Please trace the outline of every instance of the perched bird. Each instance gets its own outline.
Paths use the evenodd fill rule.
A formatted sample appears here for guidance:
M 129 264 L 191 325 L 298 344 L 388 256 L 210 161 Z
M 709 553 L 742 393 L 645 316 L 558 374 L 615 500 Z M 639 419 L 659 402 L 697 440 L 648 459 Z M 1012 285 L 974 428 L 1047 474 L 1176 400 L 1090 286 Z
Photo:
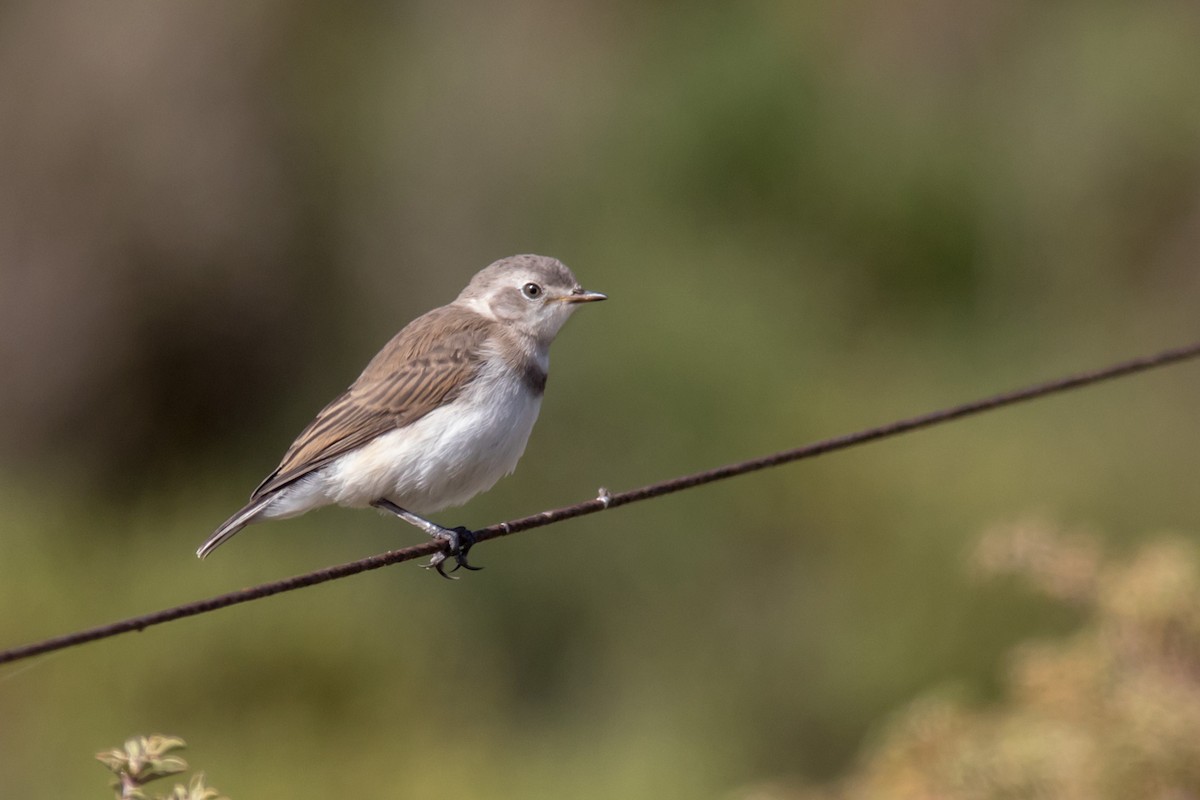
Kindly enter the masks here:
M 562 326 L 581 303 L 605 300 L 605 295 L 583 289 L 569 269 L 557 259 L 535 255 L 520 255 L 498 260 L 475 275 L 454 302 L 416 318 L 388 342 L 347 390 L 326 406 L 295 440 L 276 469 L 255 490 L 247 504 L 220 526 L 196 552 L 201 559 L 247 525 L 263 520 L 293 517 L 322 506 L 374 507 L 390 512 L 446 543 L 458 566 L 471 569 L 465 554 L 473 542 L 469 529 L 448 529 L 419 516 L 464 503 L 513 471 L 523 451 L 540 408 L 549 362 L 548 349 Z M 429 565 L 444 576 L 445 552 L 438 552 Z

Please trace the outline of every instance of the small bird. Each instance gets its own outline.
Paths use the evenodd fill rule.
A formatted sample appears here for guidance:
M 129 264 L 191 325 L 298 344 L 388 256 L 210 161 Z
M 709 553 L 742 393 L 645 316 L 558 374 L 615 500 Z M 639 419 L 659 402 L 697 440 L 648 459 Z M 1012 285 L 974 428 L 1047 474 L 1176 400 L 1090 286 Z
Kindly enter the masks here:
M 557 259 L 535 255 L 518 255 L 496 261 L 475 275 L 457 299 L 412 321 L 383 347 L 349 388 L 326 406 L 293 442 L 277 468 L 254 490 L 247 504 L 219 527 L 196 552 L 201 559 L 249 524 L 263 520 L 289 518 L 323 506 L 373 507 L 392 513 L 446 544 L 458 567 L 477 570 L 465 558 L 474 538 L 467 528 L 447 529 L 419 515 L 463 504 L 515 469 L 539 412 L 549 364 L 549 347 L 560 329 L 581 303 L 605 300 L 607 295 L 583 289 L 571 271 Z M 429 564 L 444 577 L 445 552 L 438 552 Z

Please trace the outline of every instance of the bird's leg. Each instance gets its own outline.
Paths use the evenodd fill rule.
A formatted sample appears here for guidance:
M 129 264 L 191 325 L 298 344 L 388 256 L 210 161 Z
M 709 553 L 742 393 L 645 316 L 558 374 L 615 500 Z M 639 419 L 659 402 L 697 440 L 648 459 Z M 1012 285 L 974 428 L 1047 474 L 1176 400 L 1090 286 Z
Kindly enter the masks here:
M 483 568 L 468 564 L 467 557 L 468 552 L 475 543 L 474 533 L 469 529 L 461 526 L 451 529 L 440 526 L 400 507 L 386 498 L 381 498 L 370 504 L 375 508 L 389 512 L 424 531 L 433 538 L 447 543 L 449 553 L 454 556 L 457 565 L 450 571 L 455 571 L 461 567 L 470 570 L 479 570 Z M 434 568 L 443 577 L 450 579 L 442 567 L 447 555 L 443 552 L 437 552 L 425 568 Z

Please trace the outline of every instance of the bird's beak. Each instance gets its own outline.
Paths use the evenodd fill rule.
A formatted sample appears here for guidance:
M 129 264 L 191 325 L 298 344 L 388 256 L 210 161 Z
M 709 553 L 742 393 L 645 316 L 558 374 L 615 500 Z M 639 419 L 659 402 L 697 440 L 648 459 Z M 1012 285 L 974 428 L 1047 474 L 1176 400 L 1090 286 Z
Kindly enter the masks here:
M 579 303 L 601 301 L 607 299 L 607 295 L 597 292 L 588 291 L 581 288 L 576 288 L 570 294 L 566 295 L 561 298 L 563 302 L 572 303 Z

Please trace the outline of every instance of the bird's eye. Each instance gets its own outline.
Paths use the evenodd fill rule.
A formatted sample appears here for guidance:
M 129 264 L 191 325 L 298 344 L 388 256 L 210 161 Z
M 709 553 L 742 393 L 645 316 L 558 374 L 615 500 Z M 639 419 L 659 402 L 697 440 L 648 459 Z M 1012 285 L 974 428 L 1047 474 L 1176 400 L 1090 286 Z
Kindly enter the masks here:
M 528 299 L 532 300 L 541 296 L 543 292 L 542 287 L 535 283 L 531 282 L 525 284 L 522 288 L 522 294 Z

